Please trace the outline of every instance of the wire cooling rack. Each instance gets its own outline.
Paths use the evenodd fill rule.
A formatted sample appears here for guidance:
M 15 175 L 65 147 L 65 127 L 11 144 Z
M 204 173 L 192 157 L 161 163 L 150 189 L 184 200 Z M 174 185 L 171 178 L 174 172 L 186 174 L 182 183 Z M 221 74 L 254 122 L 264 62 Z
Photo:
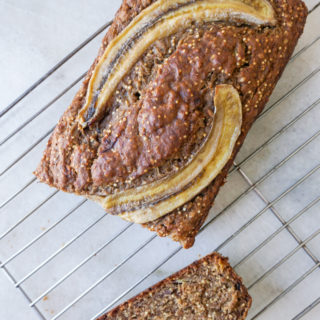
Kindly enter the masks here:
M 244 144 L 206 222 L 191 249 L 185 250 L 169 239 L 162 239 L 142 228 L 105 214 L 98 206 L 80 197 L 62 193 L 37 182 L 32 173 L 41 155 L 48 137 L 61 114 L 71 99 L 85 73 L 75 76 L 69 72 L 70 77 L 61 83 L 58 73 L 65 73 L 73 65 L 88 65 L 94 54 L 92 49 L 85 51 L 92 43 L 97 44 L 110 23 L 104 25 L 62 60 L 8 106 L 0 110 L 1 131 L 0 136 L 0 266 L 34 310 L 39 319 L 94 319 L 102 313 L 202 256 L 215 250 L 230 257 L 230 262 L 243 279 L 253 298 L 253 304 L 248 319 L 320 319 L 320 190 L 320 132 L 319 128 L 320 110 L 320 67 L 318 58 L 320 54 L 320 9 L 315 1 L 309 1 L 309 15 L 305 32 L 267 106 L 255 123 Z M 58 89 L 50 96 L 47 90 L 53 87 Z

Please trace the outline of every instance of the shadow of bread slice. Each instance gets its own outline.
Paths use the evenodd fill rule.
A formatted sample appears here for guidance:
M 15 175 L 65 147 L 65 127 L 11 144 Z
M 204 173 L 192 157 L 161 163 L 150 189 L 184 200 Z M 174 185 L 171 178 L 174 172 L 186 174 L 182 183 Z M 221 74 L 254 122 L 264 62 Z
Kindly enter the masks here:
M 298 0 L 124 0 L 103 41 L 102 46 L 78 93 L 60 120 L 48 143 L 42 159 L 35 173 L 39 180 L 64 191 L 82 195 L 97 202 L 109 213 L 135 223 L 139 223 L 162 236 L 169 236 L 187 248 L 193 245 L 195 237 L 204 221 L 235 157 L 250 127 L 265 105 L 290 56 L 303 29 L 307 13 L 305 5 Z
M 202 320 L 206 319 L 235 320 L 245 319 L 251 304 L 251 298 L 243 284 L 240 277 L 236 274 L 230 266 L 227 259 L 215 252 L 190 265 L 153 286 L 115 308 L 99 318 L 99 320 L 142 319 L 187 319 Z

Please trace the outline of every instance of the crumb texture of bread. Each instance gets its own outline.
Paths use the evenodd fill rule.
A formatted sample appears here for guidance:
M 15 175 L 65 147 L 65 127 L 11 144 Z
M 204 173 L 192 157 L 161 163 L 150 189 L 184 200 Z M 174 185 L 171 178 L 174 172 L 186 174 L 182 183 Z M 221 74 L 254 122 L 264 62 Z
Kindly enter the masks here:
M 141 293 L 135 297 L 125 302 L 99 318 L 99 320 L 146 319 L 186 319 L 201 320 L 205 319 L 226 320 L 238 320 L 245 319 L 251 304 L 251 298 L 243 284 L 241 279 L 233 270 L 230 266 L 227 259 L 215 252 L 197 261 Z
M 301 0 L 270 0 L 276 19 L 276 24 L 272 26 L 255 26 L 248 24 L 229 22 L 210 22 L 196 21 L 189 27 L 157 41 L 151 45 L 122 79 L 105 107 L 108 112 L 90 127 L 81 130 L 77 121 L 78 114 L 85 102 L 89 83 L 94 70 L 111 41 L 141 12 L 157 0 L 124 0 L 104 38 L 98 55 L 90 69 L 79 91 L 63 115 L 49 140 L 42 159 L 35 173 L 39 180 L 64 191 L 90 196 L 104 196 L 159 180 L 182 168 L 200 148 L 212 124 L 212 99 L 215 87 L 219 84 L 229 84 L 236 88 L 240 96 L 243 116 L 241 132 L 230 159 L 216 178 L 200 193 L 182 206 L 159 218 L 142 225 L 160 236 L 168 236 L 181 243 L 184 248 L 191 247 L 200 228 L 204 222 L 219 190 L 225 181 L 228 171 L 252 124 L 266 104 L 292 53 L 305 24 L 307 9 Z

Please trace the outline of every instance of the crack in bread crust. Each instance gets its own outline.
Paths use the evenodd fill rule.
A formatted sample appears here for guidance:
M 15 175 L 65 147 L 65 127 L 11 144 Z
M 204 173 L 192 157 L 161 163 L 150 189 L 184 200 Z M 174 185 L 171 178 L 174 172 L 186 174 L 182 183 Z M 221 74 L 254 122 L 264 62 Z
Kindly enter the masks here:
M 255 118 L 261 112 L 269 97 L 286 64 L 303 29 L 307 13 L 306 7 L 300 0 L 279 0 L 271 2 L 276 13 L 278 21 L 278 26 L 272 29 L 265 28 L 262 33 L 247 27 L 239 37 L 244 44 L 245 56 L 250 56 L 250 60 L 246 62 L 247 66 L 238 73 L 236 78 L 232 77 L 228 80 L 240 93 L 243 107 L 243 120 L 242 131 L 231 158 L 222 171 L 208 187 L 192 200 L 164 217 L 144 225 L 162 236 L 169 236 L 182 244 L 186 248 L 192 245 L 195 237 L 206 217 L 216 195 L 225 178 L 234 158 Z M 122 5 L 105 37 L 97 59 L 91 68 L 81 88 L 69 107 L 62 117 L 49 141 L 42 160 L 36 172 L 37 177 L 42 181 L 66 191 L 80 193 L 82 188 L 87 188 L 91 176 L 86 167 L 91 167 L 95 156 L 95 141 L 84 141 L 92 148 L 85 148 L 81 145 L 74 147 L 81 138 L 77 132 L 76 126 L 70 128 L 69 124 L 74 122 L 81 107 L 85 100 L 86 90 L 94 68 L 108 44 L 138 13 L 155 1 L 147 0 L 124 0 Z M 233 39 L 237 33 L 233 26 L 215 25 L 217 41 Z M 226 81 L 228 76 L 223 73 L 218 73 L 218 81 Z M 219 58 L 223 59 L 227 57 L 220 54 Z M 222 70 L 226 62 L 220 64 Z M 71 134 L 65 135 L 67 129 Z M 68 156 L 72 150 L 73 156 Z M 74 184 L 79 185 L 77 190 Z

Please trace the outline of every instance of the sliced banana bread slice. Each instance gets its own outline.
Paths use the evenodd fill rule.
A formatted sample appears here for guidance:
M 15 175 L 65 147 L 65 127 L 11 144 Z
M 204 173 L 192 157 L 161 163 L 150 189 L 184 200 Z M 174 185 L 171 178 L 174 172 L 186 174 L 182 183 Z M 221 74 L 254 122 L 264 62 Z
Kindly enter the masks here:
M 251 304 L 251 298 L 242 282 L 241 278 L 237 275 L 229 264 L 228 259 L 215 252 L 195 262 L 158 283 L 131 299 L 118 306 L 99 318 L 99 320 L 142 319 L 162 319 L 160 320 L 171 319 L 201 320 L 208 319 L 226 319 L 231 320 L 245 319 Z

